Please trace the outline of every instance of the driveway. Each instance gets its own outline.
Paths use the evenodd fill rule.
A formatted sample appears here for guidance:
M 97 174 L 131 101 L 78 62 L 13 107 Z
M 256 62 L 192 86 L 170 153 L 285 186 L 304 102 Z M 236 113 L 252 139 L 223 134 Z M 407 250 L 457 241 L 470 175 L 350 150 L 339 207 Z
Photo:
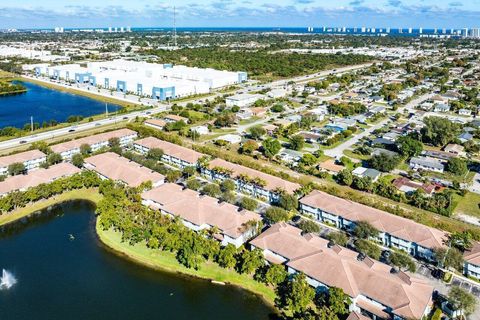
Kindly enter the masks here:
M 368 128 L 362 132 L 336 147 L 331 149 L 324 150 L 324 153 L 328 156 L 338 159 L 344 155 L 344 151 L 350 148 L 360 140 L 364 137 L 369 136 L 372 132 L 385 126 L 390 120 L 388 117 L 387 119 L 383 120 L 375 125 Z M 413 110 L 415 106 L 428 99 L 434 95 L 432 93 L 428 93 L 417 98 L 413 100 L 408 103 L 403 107 L 397 110 L 398 113 L 403 113 L 404 110 L 409 110 L 409 111 Z

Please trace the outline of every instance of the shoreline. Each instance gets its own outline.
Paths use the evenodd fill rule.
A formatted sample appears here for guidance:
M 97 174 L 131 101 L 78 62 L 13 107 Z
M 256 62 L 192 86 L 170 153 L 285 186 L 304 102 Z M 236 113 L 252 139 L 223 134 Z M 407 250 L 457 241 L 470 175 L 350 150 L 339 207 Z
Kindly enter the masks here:
M 213 285 L 228 285 L 245 291 L 261 299 L 263 303 L 271 309 L 273 314 L 277 312 L 274 306 L 275 293 L 273 288 L 267 286 L 254 280 L 252 276 L 239 274 L 232 270 L 223 268 L 212 262 L 204 262 L 199 270 L 189 269 L 179 264 L 175 257 L 172 253 L 159 250 L 152 250 L 141 244 L 134 246 L 121 242 L 121 234 L 112 230 L 104 231 L 99 226 L 98 219 L 95 217 L 95 232 L 97 239 L 102 246 L 114 254 L 133 263 L 155 270 L 172 274 L 178 276 L 193 278 L 197 280 L 209 281 Z M 70 201 L 79 200 L 88 201 L 96 205 L 102 198 L 97 189 L 82 189 L 67 191 L 59 195 L 7 213 L 0 215 L 0 227 L 13 223 L 47 209 Z
M 137 244 L 134 246 L 121 242 L 121 237 L 119 233 L 112 230 L 103 231 L 100 227 L 97 219 L 95 226 L 95 230 L 100 243 L 113 253 L 132 262 L 148 268 L 181 276 L 195 278 L 199 280 L 209 281 L 213 285 L 228 285 L 243 290 L 260 298 L 268 307 L 272 309 L 272 313 L 276 313 L 274 305 L 275 294 L 273 289 L 255 281 L 252 277 L 245 275 L 241 275 L 232 270 L 222 268 L 214 263 L 210 262 L 203 263 L 199 270 L 189 269 L 183 266 L 177 262 L 175 257 L 172 253 L 159 250 L 153 250 L 148 248 L 142 244 Z M 254 282 L 258 286 L 263 286 L 265 290 L 257 290 L 250 285 Z M 218 272 L 213 274 L 208 272 L 207 268 L 211 268 Z
M 0 214 L 0 227 L 16 222 L 26 217 L 32 216 L 37 212 L 56 206 L 69 201 L 80 200 L 89 201 L 96 205 L 100 201 L 103 196 L 99 194 L 97 189 L 91 188 L 93 189 L 82 188 L 84 189 L 73 190 L 67 191 L 63 193 L 53 197 L 40 201 L 34 203 L 21 208 L 16 209 L 7 213 Z
M 16 80 L 25 82 L 29 82 L 43 87 L 69 93 L 75 94 L 102 102 L 114 104 L 128 110 L 138 108 L 143 106 L 133 101 L 129 102 L 124 100 L 113 98 L 115 97 L 109 97 L 102 95 L 97 94 L 83 90 L 68 87 L 45 81 L 39 80 L 31 77 L 21 76 L 16 79 Z

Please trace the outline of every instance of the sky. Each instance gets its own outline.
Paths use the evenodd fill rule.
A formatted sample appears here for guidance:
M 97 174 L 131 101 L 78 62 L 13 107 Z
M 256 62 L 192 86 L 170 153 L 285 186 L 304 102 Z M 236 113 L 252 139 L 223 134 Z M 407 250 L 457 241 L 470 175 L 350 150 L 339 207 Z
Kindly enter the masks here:
M 180 0 L 176 1 L 138 0 L 0 0 L 0 28 L 53 28 L 58 26 L 68 28 L 118 27 L 122 26 L 141 27 L 171 27 L 173 23 L 173 6 L 176 7 L 178 27 L 332 27 L 398 27 L 449 28 L 480 27 L 480 0 L 265 0 Z

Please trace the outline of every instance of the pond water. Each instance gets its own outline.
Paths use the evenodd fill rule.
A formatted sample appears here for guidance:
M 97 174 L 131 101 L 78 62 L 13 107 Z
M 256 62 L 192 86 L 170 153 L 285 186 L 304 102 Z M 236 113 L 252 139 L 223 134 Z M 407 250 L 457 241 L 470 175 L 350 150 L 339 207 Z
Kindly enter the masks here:
M 72 320 L 173 319 L 226 319 L 230 320 L 251 319 L 268 319 L 271 309 L 256 296 L 248 292 L 234 287 L 213 285 L 210 282 L 152 270 L 133 263 L 110 252 L 98 241 L 94 229 L 94 208 L 90 203 L 83 201 L 75 201 L 55 207 L 51 210 L 0 229 L 0 275 L 3 268 L 11 272 L 18 282 L 7 290 L 0 290 L 0 320 L 41 320 L 68 319 Z
M 5 96 L 0 97 L 0 128 L 11 126 L 22 128 L 25 124 L 30 123 L 30 117 L 33 117 L 33 121 L 37 122 L 41 125 L 44 121 L 56 120 L 58 122 L 65 122 L 70 115 L 80 115 L 86 117 L 99 114 L 105 112 L 105 103 L 86 97 L 70 93 L 47 88 L 39 85 L 27 82 L 20 82 L 27 88 L 27 92 L 22 94 Z M 108 104 L 108 111 L 113 112 L 120 109 L 119 105 Z

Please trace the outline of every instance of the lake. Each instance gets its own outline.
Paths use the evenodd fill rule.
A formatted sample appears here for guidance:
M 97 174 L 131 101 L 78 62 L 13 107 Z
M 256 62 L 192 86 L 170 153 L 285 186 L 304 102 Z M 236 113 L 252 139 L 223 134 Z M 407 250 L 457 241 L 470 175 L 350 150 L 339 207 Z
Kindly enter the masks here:
M 0 231 L 0 272 L 3 267 L 12 272 L 18 281 L 10 290 L 0 290 L 0 320 L 53 320 L 57 319 L 82 320 L 187 319 L 191 320 L 204 319 L 252 320 L 269 318 L 270 309 L 256 296 L 246 291 L 234 287 L 214 285 L 207 281 L 151 270 L 119 257 L 108 250 L 97 240 L 94 228 L 95 222 L 93 205 L 84 201 L 76 201 L 58 206 L 48 212 L 10 225 Z M 74 240 L 69 238 L 69 234 L 74 235 Z
M 58 122 L 65 122 L 70 115 L 81 115 L 85 117 L 99 114 L 105 112 L 105 103 L 86 97 L 70 93 L 47 88 L 39 85 L 27 82 L 21 82 L 27 89 L 27 93 L 0 97 L 0 128 L 11 126 L 22 128 L 26 123 L 30 123 L 30 117 L 33 116 L 33 121 L 42 124 L 43 121 L 55 120 Z M 108 108 L 109 112 L 113 112 L 121 108 L 117 105 L 108 104 Z

